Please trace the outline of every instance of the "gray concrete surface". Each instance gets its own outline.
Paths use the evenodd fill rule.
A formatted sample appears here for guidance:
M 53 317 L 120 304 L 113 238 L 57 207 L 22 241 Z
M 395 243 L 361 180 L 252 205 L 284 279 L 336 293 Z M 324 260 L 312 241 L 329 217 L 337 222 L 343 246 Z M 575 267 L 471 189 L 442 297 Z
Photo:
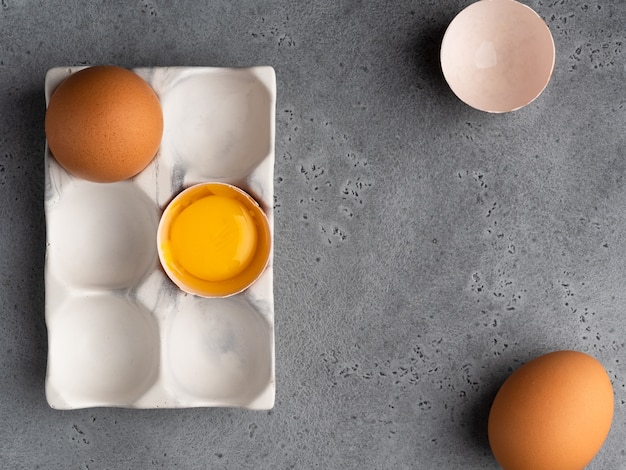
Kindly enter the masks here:
M 0 19 L 0 467 L 34 469 L 268 468 L 497 469 L 485 439 L 489 402 L 512 369 L 543 352 L 567 348 L 589 352 L 602 361 L 614 382 L 616 410 L 611 434 L 589 469 L 625 469 L 626 339 L 626 36 L 626 2 L 528 0 L 551 27 L 557 47 L 556 71 L 545 93 L 532 105 L 510 115 L 490 115 L 473 110 L 456 99 L 442 79 L 437 53 L 445 27 L 468 0 L 326 1 L 313 2 L 245 1 L 100 2 L 1 0 Z M 94 409 L 58 413 L 47 406 L 44 395 L 47 340 L 44 319 L 43 257 L 45 240 L 43 207 L 44 73 L 54 65 L 102 63 L 135 66 L 196 65 L 219 66 L 273 65 L 277 72 L 275 292 L 276 308 L 277 399 L 274 411 L 256 412 L 231 409 L 152 410 Z

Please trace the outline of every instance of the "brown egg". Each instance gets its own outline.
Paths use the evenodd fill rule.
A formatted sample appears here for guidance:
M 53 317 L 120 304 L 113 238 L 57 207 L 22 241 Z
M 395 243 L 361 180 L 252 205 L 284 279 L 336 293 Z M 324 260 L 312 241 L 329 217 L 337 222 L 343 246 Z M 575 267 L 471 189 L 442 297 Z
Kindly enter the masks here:
M 600 450 L 609 432 L 613 416 L 614 400 L 612 385 L 609 376 L 600 362 L 585 353 L 574 351 L 557 351 L 539 357 L 518 368 L 504 383 L 498 392 L 491 407 L 488 424 L 488 432 L 490 445 L 496 459 L 504 470 L 582 470 Z
M 156 154 L 160 145 L 163 131 L 163 116 L 159 100 L 153 89 L 140 77 L 130 70 L 114 66 L 94 66 L 79 71 L 71 75 L 60 84 L 51 95 L 45 117 L 45 132 L 50 151 L 59 164 L 71 174 L 84 179 L 101 183 L 125 180 L 139 173 L 149 164 Z

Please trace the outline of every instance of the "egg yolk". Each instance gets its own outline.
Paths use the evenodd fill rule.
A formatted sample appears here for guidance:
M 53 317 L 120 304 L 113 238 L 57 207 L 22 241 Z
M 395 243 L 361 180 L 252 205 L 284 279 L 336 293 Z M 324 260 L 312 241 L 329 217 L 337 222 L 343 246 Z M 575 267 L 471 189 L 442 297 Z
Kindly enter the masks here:
M 238 200 L 216 195 L 209 195 L 196 200 L 182 210 L 172 221 L 169 236 L 169 250 L 173 263 L 193 276 L 207 281 L 216 282 L 235 277 L 247 267 L 254 256 L 257 244 L 257 231 L 252 215 Z

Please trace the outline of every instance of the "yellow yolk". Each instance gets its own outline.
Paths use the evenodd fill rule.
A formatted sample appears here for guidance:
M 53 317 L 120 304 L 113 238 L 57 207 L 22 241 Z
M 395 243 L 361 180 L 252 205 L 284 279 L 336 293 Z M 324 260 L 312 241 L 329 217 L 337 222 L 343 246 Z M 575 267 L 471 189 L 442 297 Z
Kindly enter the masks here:
M 259 204 L 248 194 L 236 187 L 225 183 L 214 182 L 192 185 L 176 196 L 165 208 L 158 229 L 158 254 L 165 273 L 181 290 L 190 294 L 211 298 L 227 297 L 241 292 L 253 284 L 261 275 L 271 259 L 272 237 L 270 221 Z
M 213 282 L 221 281 L 235 277 L 247 267 L 254 256 L 257 244 L 257 229 L 251 214 L 240 202 L 232 198 L 215 195 L 209 195 L 196 200 L 186 207 L 172 220 L 169 236 L 169 254 L 183 270 L 200 279 Z

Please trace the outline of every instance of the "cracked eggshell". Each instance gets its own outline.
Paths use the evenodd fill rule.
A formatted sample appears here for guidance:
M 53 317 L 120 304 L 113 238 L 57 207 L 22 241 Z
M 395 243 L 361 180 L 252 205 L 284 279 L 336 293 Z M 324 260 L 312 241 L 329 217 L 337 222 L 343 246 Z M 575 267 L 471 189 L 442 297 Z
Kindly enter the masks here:
M 555 62 L 555 48 L 553 38 L 546 24 L 538 14 L 528 6 L 513 0 L 481 0 L 470 5 L 459 13 L 450 24 L 444 36 L 441 47 L 441 65 L 444 76 L 453 92 L 465 103 L 479 110 L 496 113 L 511 112 L 532 103 L 543 91 L 551 78 Z
M 252 285 L 264 272 L 271 256 L 272 244 L 272 236 L 269 220 L 261 207 L 249 194 L 237 187 L 224 183 L 203 183 L 189 187 L 176 196 L 166 208 L 160 220 L 157 235 L 158 253 L 164 270 L 172 281 L 184 292 L 210 298 L 227 297 L 240 293 Z M 252 252 L 249 261 L 242 263 L 239 271 L 220 279 L 207 279 L 200 274 L 189 272 L 180 258 L 181 254 L 203 261 L 204 265 L 214 270 L 229 261 L 241 262 L 235 258 L 231 260 L 216 255 L 230 252 L 227 240 L 238 240 L 237 250 L 247 238 L 254 239 Z M 176 254 L 173 236 L 177 218 L 182 218 L 192 205 L 212 197 L 216 197 L 230 201 L 238 207 L 238 212 L 231 213 L 205 210 L 196 214 L 187 229 L 193 231 L 185 237 L 185 252 Z M 244 213 L 248 218 L 249 226 L 244 223 Z M 208 247 L 207 252 L 203 253 L 202 247 Z M 194 241 L 198 243 L 201 247 L 194 245 Z

